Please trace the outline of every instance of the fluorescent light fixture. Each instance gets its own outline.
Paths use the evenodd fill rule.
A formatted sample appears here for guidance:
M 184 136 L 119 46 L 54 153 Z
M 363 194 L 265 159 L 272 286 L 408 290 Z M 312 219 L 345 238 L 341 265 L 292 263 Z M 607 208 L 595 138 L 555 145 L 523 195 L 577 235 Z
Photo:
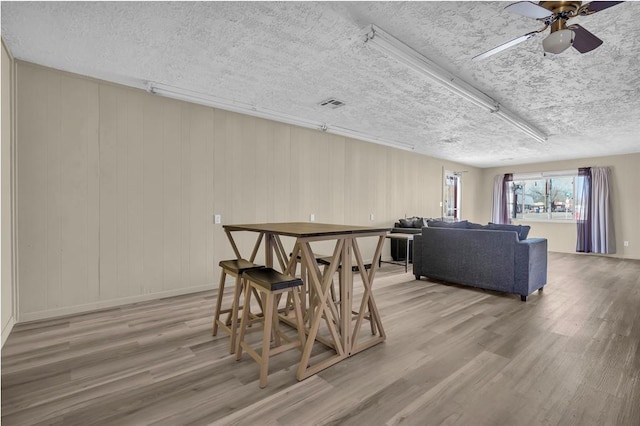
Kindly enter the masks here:
M 250 104 L 228 100 L 210 95 L 171 86 L 159 83 L 149 82 L 147 86 L 148 92 L 170 98 L 240 113 L 308 128 L 325 130 L 326 124 L 264 109 L 259 109 Z
M 233 101 L 185 89 L 154 82 L 148 82 L 146 85 L 148 92 L 174 99 L 212 107 L 284 123 L 306 128 L 324 131 L 341 136 L 359 139 L 364 141 L 371 142 L 391 147 L 412 151 L 414 150 L 414 145 L 409 144 L 402 142 L 393 141 L 366 134 L 353 130 L 337 126 L 328 125 L 327 123 L 297 117 L 286 114 L 257 107 L 253 105 L 245 103 Z
M 373 47 L 428 78 L 461 97 L 481 108 L 496 115 L 531 137 L 541 142 L 546 140 L 545 134 L 513 113 L 509 112 L 495 100 L 438 65 L 380 28 L 372 24 L 366 33 L 365 42 Z
M 405 150 L 412 151 L 415 149 L 415 145 L 404 142 L 392 141 L 382 138 L 375 136 L 370 135 L 366 135 L 360 132 L 353 130 L 337 126 L 328 126 L 327 132 L 342 136 L 353 138 L 376 143 L 378 144 L 396 148 L 400 148 Z
M 544 134 L 534 127 L 525 122 L 515 115 L 507 110 L 499 106 L 499 109 L 493 113 L 496 116 L 520 130 L 522 132 L 541 143 L 547 140 Z

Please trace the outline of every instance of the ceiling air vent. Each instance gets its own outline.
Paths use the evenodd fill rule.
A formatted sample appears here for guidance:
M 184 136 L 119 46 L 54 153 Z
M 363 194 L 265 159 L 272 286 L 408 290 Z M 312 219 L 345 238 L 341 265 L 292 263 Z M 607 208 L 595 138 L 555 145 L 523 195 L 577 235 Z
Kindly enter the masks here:
M 335 109 L 344 106 L 345 104 L 344 102 L 339 100 L 335 98 L 329 98 L 319 103 L 318 105 L 324 107 L 330 107 L 328 108 Z

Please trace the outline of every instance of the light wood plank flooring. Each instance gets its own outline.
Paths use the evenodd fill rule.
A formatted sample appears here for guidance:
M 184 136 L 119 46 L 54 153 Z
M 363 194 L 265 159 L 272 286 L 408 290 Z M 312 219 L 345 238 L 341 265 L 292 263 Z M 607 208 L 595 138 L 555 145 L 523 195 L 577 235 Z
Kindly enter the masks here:
M 258 365 L 246 356 L 238 363 L 228 352 L 228 336 L 211 337 L 211 322 L 215 297 L 213 291 L 120 307 L 103 311 L 16 326 L 2 351 L 2 425 L 58 424 L 69 425 L 111 424 L 122 425 L 158 424 L 329 425 L 435 424 L 460 425 L 640 425 L 640 261 L 549 253 L 549 282 L 543 294 L 534 293 L 525 304 L 513 296 L 416 279 L 401 266 L 384 264 L 375 280 L 375 293 L 388 337 L 387 341 L 299 383 L 294 379 L 298 351 L 286 352 L 272 359 L 268 388 L 258 389 Z

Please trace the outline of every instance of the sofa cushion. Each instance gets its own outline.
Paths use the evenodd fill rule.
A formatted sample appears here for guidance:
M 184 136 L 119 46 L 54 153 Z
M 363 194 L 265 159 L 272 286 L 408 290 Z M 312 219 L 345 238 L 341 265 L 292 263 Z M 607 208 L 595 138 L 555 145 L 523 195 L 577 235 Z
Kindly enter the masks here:
M 526 225 L 525 226 L 521 225 L 499 224 L 490 223 L 487 225 L 487 229 L 494 230 L 515 231 L 518 235 L 518 239 L 521 241 L 527 239 L 528 234 L 530 230 L 530 226 Z
M 416 228 L 420 229 L 425 226 L 426 226 L 427 221 L 425 218 L 419 217 L 411 217 L 407 218 L 399 219 L 399 221 L 396 227 L 407 228 Z
M 399 219 L 399 223 L 400 227 L 407 228 L 414 228 L 414 220 L 418 218 L 415 217 L 412 217 L 408 218 L 403 218 Z
M 456 222 L 432 221 L 428 221 L 428 227 L 432 227 L 453 228 L 462 228 L 466 229 L 468 225 L 469 222 L 466 220 L 462 221 Z

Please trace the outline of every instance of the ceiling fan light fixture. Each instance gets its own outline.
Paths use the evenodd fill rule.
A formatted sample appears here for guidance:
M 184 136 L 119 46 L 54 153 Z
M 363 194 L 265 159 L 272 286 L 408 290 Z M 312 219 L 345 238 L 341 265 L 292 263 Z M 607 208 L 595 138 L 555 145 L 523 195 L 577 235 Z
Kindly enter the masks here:
M 571 47 L 573 43 L 575 38 L 575 32 L 569 29 L 563 29 L 551 33 L 542 42 L 544 51 L 548 53 L 559 54 Z

